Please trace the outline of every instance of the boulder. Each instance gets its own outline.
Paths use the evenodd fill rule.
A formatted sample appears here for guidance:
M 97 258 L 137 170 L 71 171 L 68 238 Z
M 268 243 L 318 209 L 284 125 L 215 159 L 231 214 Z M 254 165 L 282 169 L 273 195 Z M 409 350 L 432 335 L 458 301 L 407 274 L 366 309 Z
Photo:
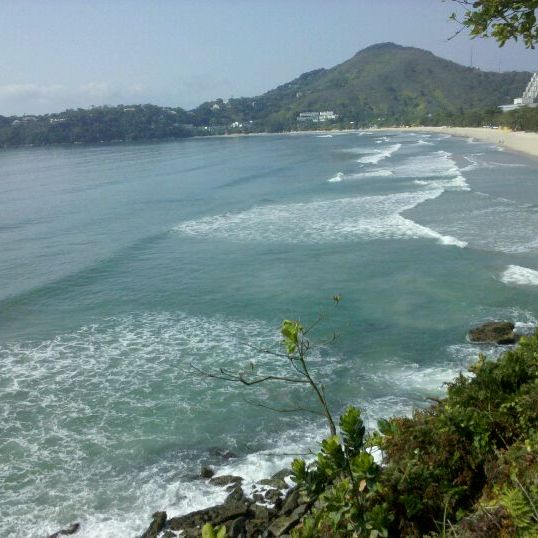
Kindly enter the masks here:
M 155 512 L 152 517 L 153 519 L 150 525 L 146 531 L 142 534 L 141 538 L 157 538 L 157 537 L 164 527 L 167 519 L 167 515 L 166 512 L 163 511 L 159 512 Z
M 300 520 L 300 516 L 298 517 L 293 514 L 289 516 L 281 516 L 277 518 L 273 521 L 269 527 L 269 536 L 277 537 L 281 537 L 289 532 L 293 528 L 299 524 Z
M 285 498 L 281 511 L 282 514 L 287 515 L 291 514 L 298 506 L 300 501 L 300 491 L 296 487 L 289 491 Z
M 80 528 L 80 523 L 75 523 L 64 529 L 62 529 L 48 536 L 47 538 L 59 538 L 60 536 L 69 535 L 75 534 Z
M 186 515 L 172 518 L 167 521 L 166 528 L 175 531 L 183 531 L 182 537 L 187 538 L 199 538 L 202 526 L 206 523 L 210 523 L 216 527 L 223 524 L 231 524 L 231 522 L 243 516 L 247 515 L 249 509 L 249 505 L 243 502 L 227 502 L 227 503 L 202 510 L 196 511 Z
M 205 465 L 203 465 L 200 470 L 200 477 L 204 479 L 212 478 L 214 476 L 215 472 L 213 468 L 209 466 Z
M 500 345 L 507 345 L 516 343 L 519 340 L 520 336 L 513 332 L 515 327 L 514 323 L 506 321 L 491 321 L 483 324 L 470 330 L 468 336 L 470 341 L 476 343 L 492 343 Z
M 213 447 L 215 448 L 210 449 L 210 454 L 226 461 L 231 459 L 235 459 L 238 458 L 238 455 L 232 451 L 218 447 Z
M 217 476 L 210 479 L 209 482 L 211 485 L 223 487 L 221 486 L 228 486 L 230 485 L 237 486 L 241 484 L 243 480 L 242 477 L 233 475 L 220 475 L 222 476 Z
M 282 469 L 282 470 L 274 474 L 271 478 L 259 480 L 260 485 L 265 485 L 270 486 L 277 489 L 287 489 L 288 487 L 284 479 L 285 478 L 291 475 L 291 471 L 288 469 Z

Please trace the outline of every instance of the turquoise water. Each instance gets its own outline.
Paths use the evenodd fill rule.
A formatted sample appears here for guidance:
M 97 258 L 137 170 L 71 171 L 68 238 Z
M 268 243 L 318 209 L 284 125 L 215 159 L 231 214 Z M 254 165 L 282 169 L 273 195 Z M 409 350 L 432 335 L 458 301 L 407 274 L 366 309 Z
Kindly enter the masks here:
M 336 331 L 336 342 L 316 346 L 311 357 L 314 374 L 324 382 L 335 413 L 351 402 L 361 407 L 371 428 L 379 417 L 408 413 L 442 391 L 444 385 L 477 354 L 464 338 L 469 326 L 488 319 L 513 319 L 523 333 L 536 321 L 538 288 L 538 162 L 475 141 L 420 133 L 352 133 L 328 136 L 310 134 L 188 140 L 168 143 L 4 150 L 0 154 L 0 415 L 0 536 L 42 536 L 77 520 L 83 524 L 80 536 L 136 535 L 146 527 L 152 512 L 163 509 L 175 515 L 218 502 L 226 494 L 196 478 L 201 463 L 214 465 L 219 473 L 243 474 L 249 485 L 284 466 L 292 454 L 315 448 L 326 426 L 313 415 L 278 414 L 250 403 L 254 400 L 285 407 L 310 404 L 310 394 L 299 387 L 265 385 L 255 390 L 197 376 L 190 363 L 204 369 L 257 367 L 260 371 L 278 370 L 277 359 L 256 350 L 278 345 L 278 324 L 286 317 L 312 322 L 321 311 L 326 317 L 313 334 L 320 341 Z M 336 310 L 330 300 L 335 293 L 344 297 Z M 226 460 L 221 454 L 228 449 L 238 457 Z

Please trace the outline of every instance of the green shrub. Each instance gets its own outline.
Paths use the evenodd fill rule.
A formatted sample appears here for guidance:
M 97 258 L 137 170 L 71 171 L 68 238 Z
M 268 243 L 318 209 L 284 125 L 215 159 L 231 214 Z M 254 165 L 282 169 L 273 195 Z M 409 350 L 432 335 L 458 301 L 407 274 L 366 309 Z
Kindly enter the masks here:
M 349 407 L 340 419 L 340 434 L 325 439 L 315 460 L 309 464 L 302 460 L 294 460 L 293 470 L 298 486 L 315 502 L 313 511 L 292 534 L 298 538 L 329 536 L 392 536 L 417 537 L 439 535 L 498 537 L 505 536 L 537 537 L 538 531 L 538 336 L 523 339 L 516 348 L 505 353 L 496 361 L 489 361 L 481 355 L 468 376 L 461 375 L 448 385 L 448 396 L 429 408 L 415 411 L 411 418 L 398 417 L 380 421 L 377 431 L 367 438 L 359 410 Z M 377 465 L 366 447 L 377 445 L 383 453 L 383 466 Z

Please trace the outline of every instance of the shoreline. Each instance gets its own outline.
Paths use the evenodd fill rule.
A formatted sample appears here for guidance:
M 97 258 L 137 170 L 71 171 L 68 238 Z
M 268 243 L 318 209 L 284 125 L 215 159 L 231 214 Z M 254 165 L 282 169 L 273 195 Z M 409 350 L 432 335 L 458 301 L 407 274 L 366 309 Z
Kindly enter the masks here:
M 538 159 L 538 133 L 522 131 L 513 131 L 505 129 L 495 129 L 483 127 L 435 127 L 422 126 L 418 127 L 401 127 L 370 129 L 376 131 L 383 131 L 420 132 L 446 134 L 458 137 L 469 138 L 473 138 L 481 142 L 490 143 L 506 149 L 510 151 Z

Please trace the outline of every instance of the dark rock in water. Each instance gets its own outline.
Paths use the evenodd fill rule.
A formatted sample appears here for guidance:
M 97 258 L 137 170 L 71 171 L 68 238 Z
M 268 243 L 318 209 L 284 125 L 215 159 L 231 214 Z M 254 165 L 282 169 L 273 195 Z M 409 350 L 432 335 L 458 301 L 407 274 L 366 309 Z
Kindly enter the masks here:
M 162 531 L 166 523 L 167 517 L 167 513 L 162 511 L 160 512 L 155 512 L 153 515 L 153 520 L 148 528 L 140 538 L 157 538 L 158 534 Z
M 205 479 L 210 478 L 214 476 L 215 472 L 213 468 L 209 466 L 203 465 L 201 468 L 200 473 L 200 477 Z
M 80 523 L 75 523 L 64 529 L 62 529 L 48 536 L 47 538 L 59 538 L 60 536 L 69 535 L 75 534 L 80 528 Z
M 227 504 L 235 502 L 245 502 L 246 500 L 244 493 L 240 485 L 237 485 L 226 498 L 223 504 Z
M 519 340 L 520 336 L 514 333 L 515 324 L 511 322 L 503 321 L 502 322 L 492 321 L 483 324 L 470 330 L 468 335 L 471 342 L 478 343 L 494 343 L 500 345 L 507 345 L 514 344 Z
M 279 502 L 279 500 L 281 505 L 281 501 L 282 497 L 283 496 L 281 491 L 277 489 L 271 489 L 267 490 L 264 496 L 265 500 L 271 503 L 275 504 Z
M 217 447 L 210 449 L 210 453 L 212 456 L 216 456 L 224 460 L 228 460 L 238 458 L 238 455 L 232 451 L 225 449 Z
M 211 484 L 234 486 L 233 490 L 222 504 L 166 520 L 166 514 L 162 512 L 154 513 L 152 523 L 142 538 L 173 538 L 180 531 L 181 538 L 200 538 L 204 524 L 209 523 L 215 528 L 225 525 L 228 538 L 262 538 L 289 537 L 288 533 L 299 523 L 301 519 L 310 509 L 312 504 L 302 497 L 297 488 L 287 489 L 285 493 L 276 488 L 263 488 L 253 492 L 254 501 L 246 497 L 241 487 L 242 477 L 229 475 L 211 478 Z M 282 478 L 290 474 L 289 470 L 282 470 L 270 479 L 285 485 Z
M 209 480 L 209 484 L 216 486 L 223 486 L 232 485 L 236 486 L 242 484 L 243 478 L 239 476 L 231 475 L 223 475 L 221 476 L 214 477 Z
M 267 485 L 277 489 L 287 489 L 288 487 L 284 479 L 285 478 L 291 475 L 291 470 L 287 469 L 282 469 L 282 470 L 274 474 L 271 478 L 267 479 L 263 479 L 258 482 L 263 485 Z

